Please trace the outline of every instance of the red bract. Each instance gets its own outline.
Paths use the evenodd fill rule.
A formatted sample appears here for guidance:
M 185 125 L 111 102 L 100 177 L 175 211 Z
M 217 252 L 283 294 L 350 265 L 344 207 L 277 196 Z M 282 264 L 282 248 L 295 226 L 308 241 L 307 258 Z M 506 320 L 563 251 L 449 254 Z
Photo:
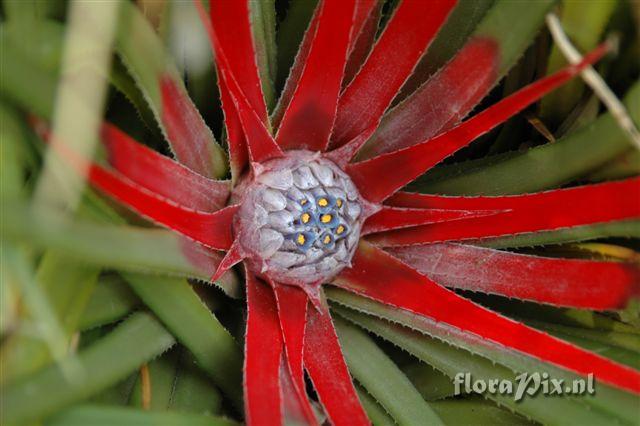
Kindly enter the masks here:
M 175 162 L 141 146 L 116 129 L 106 126 L 103 136 L 112 170 L 92 164 L 88 179 L 97 188 L 142 215 L 211 249 L 228 251 L 214 278 L 245 258 L 248 308 L 244 379 L 246 420 L 253 424 L 282 424 L 285 406 L 312 424 L 317 423 L 305 389 L 304 370 L 308 373 L 328 417 L 334 424 L 364 424 L 368 422 L 351 382 L 320 285 L 331 284 L 421 316 L 460 333 L 469 333 L 499 348 L 507 348 L 579 374 L 593 373 L 600 381 L 640 394 L 640 374 L 636 371 L 497 314 L 474 303 L 444 286 L 487 292 L 554 305 L 604 310 L 620 308 L 638 292 L 638 268 L 622 263 L 542 258 L 457 244 L 451 242 L 551 230 L 640 217 L 640 203 L 630 195 L 640 190 L 640 179 L 516 196 L 496 197 L 447 197 L 397 192 L 406 184 L 576 75 L 607 52 L 604 45 L 588 55 L 585 60 L 530 85 L 452 128 L 490 87 L 500 46 L 488 39 L 476 40 L 421 88 L 413 110 L 397 110 L 383 120 L 385 112 L 456 3 L 452 1 L 403 0 L 374 46 L 374 31 L 380 12 L 374 1 L 322 0 L 317 8 L 272 121 L 267 117 L 252 39 L 247 1 L 211 1 L 210 18 L 196 1 L 211 40 L 216 60 L 235 190 L 226 182 L 203 178 L 206 152 L 196 134 L 188 132 L 192 111 L 182 108 L 165 80 L 159 81 L 165 102 L 164 119 L 182 149 Z M 247 225 L 266 209 L 253 199 L 244 205 L 247 189 L 257 184 L 276 189 L 270 202 L 294 203 L 298 211 L 278 210 L 284 218 L 295 213 L 296 221 L 316 220 L 327 247 L 337 245 L 342 231 L 336 226 L 323 228 L 338 212 L 345 217 L 349 208 L 358 210 L 349 226 L 361 242 L 339 259 L 335 251 L 315 251 L 329 266 L 329 279 L 317 281 L 305 270 L 284 283 L 265 260 L 285 244 L 301 246 L 289 253 L 293 263 L 302 256 L 306 267 L 321 267 L 307 252 L 310 234 L 296 233 L 297 241 L 270 229 L 266 234 L 246 235 Z M 316 183 L 296 182 L 290 169 L 272 165 L 293 163 L 301 158 L 317 158 Z M 422 103 L 447 105 L 447 86 L 456 84 L 457 107 L 435 111 L 426 124 L 416 119 Z M 351 195 L 286 200 L 283 190 L 308 196 L 307 185 L 315 191 L 339 190 Z M 335 167 L 350 178 L 335 185 L 318 177 Z M 360 162 L 349 162 L 373 133 L 373 138 Z M 246 240 L 271 254 L 257 257 Z M 476 70 L 484 79 L 466 87 Z M 304 210 L 308 200 L 319 202 L 315 210 Z M 345 88 L 345 72 L 351 74 Z M 263 235 L 273 238 L 261 243 Z

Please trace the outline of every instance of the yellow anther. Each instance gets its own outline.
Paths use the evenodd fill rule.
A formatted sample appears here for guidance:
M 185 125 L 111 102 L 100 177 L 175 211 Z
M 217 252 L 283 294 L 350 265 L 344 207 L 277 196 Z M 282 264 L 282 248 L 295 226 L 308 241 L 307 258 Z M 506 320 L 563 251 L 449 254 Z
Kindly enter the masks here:
M 331 237 L 328 235 L 324 237 L 323 242 L 325 244 L 329 244 L 331 241 Z
M 298 244 L 299 245 L 304 245 L 306 241 L 304 234 L 299 233 L 296 240 Z
M 304 206 L 305 205 L 306 205 L 308 201 L 307 199 L 303 199 L 300 201 L 300 205 Z
M 325 198 L 321 198 L 317 200 L 319 201 L 317 202 L 320 207 L 326 207 L 329 203 L 327 199 Z
M 339 208 L 341 207 L 343 203 L 342 199 L 337 199 L 336 202 L 337 207 Z
M 303 213 L 300 218 L 302 223 L 308 223 L 310 221 L 311 217 L 309 213 Z
M 339 225 L 336 229 L 336 233 L 338 234 L 342 234 L 345 230 L 345 227 L 343 225 Z
M 320 219 L 322 223 L 327 223 L 331 222 L 332 218 L 332 215 L 328 214 L 323 214 Z

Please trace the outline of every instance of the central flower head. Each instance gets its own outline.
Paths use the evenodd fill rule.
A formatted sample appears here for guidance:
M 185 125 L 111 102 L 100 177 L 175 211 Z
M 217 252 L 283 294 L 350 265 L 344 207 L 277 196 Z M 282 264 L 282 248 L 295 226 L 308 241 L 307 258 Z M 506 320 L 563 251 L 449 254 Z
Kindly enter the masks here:
M 353 182 L 336 164 L 317 153 L 306 151 L 291 151 L 284 157 L 262 163 L 255 171 L 255 175 L 238 185 L 234 195 L 242 202 L 234 224 L 238 240 L 250 267 L 254 272 L 274 281 L 297 285 L 317 284 L 331 279 L 345 267 L 349 265 L 357 245 L 364 216 L 360 196 Z

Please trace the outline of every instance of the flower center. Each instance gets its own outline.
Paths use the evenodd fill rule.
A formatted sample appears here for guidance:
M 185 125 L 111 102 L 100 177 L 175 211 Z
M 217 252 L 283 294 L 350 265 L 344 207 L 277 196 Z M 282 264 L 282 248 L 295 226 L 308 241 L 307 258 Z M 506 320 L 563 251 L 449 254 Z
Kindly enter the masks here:
M 349 265 L 358 242 L 363 218 L 360 196 L 353 182 L 339 167 L 319 154 L 306 151 L 291 151 L 285 157 L 263 163 L 251 182 L 238 187 L 242 204 L 237 217 L 236 232 L 251 268 L 257 273 L 278 282 L 298 285 L 320 283 L 331 279 L 342 269 Z

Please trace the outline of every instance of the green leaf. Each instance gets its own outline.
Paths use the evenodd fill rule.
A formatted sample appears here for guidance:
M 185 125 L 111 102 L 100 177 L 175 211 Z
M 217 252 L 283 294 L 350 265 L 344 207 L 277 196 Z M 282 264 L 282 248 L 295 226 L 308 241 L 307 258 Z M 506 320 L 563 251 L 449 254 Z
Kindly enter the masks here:
M 138 298 L 132 293 L 130 289 L 119 276 L 113 275 L 109 275 L 100 277 L 96 286 L 79 321 L 78 326 L 79 330 L 86 330 L 115 322 L 131 312 L 139 302 Z
M 401 324 L 415 331 L 401 330 L 389 325 L 385 322 L 377 322 L 373 318 L 341 310 L 337 312 L 353 321 L 357 318 L 358 324 L 397 344 L 425 362 L 426 353 L 434 351 L 442 344 L 450 351 L 452 346 L 466 350 L 465 356 L 473 353 L 473 358 L 460 359 L 459 364 L 454 366 L 448 364 L 449 371 L 431 361 L 427 362 L 452 377 L 459 372 L 472 371 L 485 365 L 482 359 L 493 368 L 496 362 L 501 365 L 493 376 L 484 371 L 487 378 L 503 377 L 507 372 L 512 379 L 514 374 L 525 372 L 547 372 L 552 377 L 565 379 L 570 382 L 579 376 L 541 361 L 471 337 L 462 332 L 440 326 L 432 320 L 337 289 L 332 288 L 325 291 L 330 300 L 361 312 Z M 530 399 L 532 405 L 523 410 L 525 401 L 519 401 L 514 408 L 520 413 L 544 422 L 550 421 L 553 410 L 547 409 L 543 410 L 539 407 L 540 401 L 548 407 L 552 404 L 557 405 L 555 415 L 566 410 L 566 415 L 582 419 L 588 411 L 584 408 L 584 404 L 591 406 L 590 416 L 603 416 L 601 420 L 615 418 L 633 423 L 636 415 L 637 397 L 631 394 L 599 383 L 596 395 L 587 397 L 578 397 Z M 422 355 L 418 356 L 413 350 L 399 344 L 397 338 L 392 338 L 395 332 L 399 336 L 400 332 L 413 337 L 405 342 L 419 346 Z M 436 342 L 424 335 L 443 341 Z M 510 404 L 514 405 L 513 399 L 506 398 Z
M 196 367 L 197 362 L 190 353 L 186 352 L 181 354 L 179 368 L 175 381 L 170 407 L 173 410 L 191 412 L 199 414 L 207 414 L 211 415 L 220 414 L 222 405 L 222 396 L 220 392 L 213 384 L 206 375 L 202 374 L 202 370 Z
M 402 367 L 405 373 L 425 400 L 430 401 L 434 401 L 446 398 L 454 395 L 454 387 L 450 378 L 444 374 L 428 365 L 421 363 L 414 363 Z
M 631 149 L 607 163 L 589 175 L 588 178 L 591 181 L 598 181 L 613 180 L 634 176 L 640 174 L 640 150 L 633 148 Z
M 57 83 L 57 74 L 45 72 L 30 58 L 30 54 L 9 41 L 5 34 L 5 29 L 2 25 L 0 32 L 0 46 L 3 57 L 3 71 L 0 76 L 0 94 L 32 113 L 45 118 L 50 118 L 52 113 L 54 97 Z
M 177 372 L 178 354 L 176 350 L 172 350 L 151 361 L 147 365 L 149 375 L 150 395 L 150 403 L 149 410 L 160 411 L 167 411 L 171 402 L 173 388 Z M 131 406 L 138 408 L 143 408 L 142 382 L 141 375 L 139 373 L 129 402 Z
M 524 152 L 486 158 L 465 164 L 441 167 L 437 174 L 442 177 L 431 180 L 429 172 L 408 188 L 425 193 L 439 193 L 451 195 L 500 195 L 539 191 L 557 186 L 571 181 L 599 167 L 627 151 L 631 145 L 626 135 L 619 127 L 609 112 L 605 113 L 587 126 L 553 143 L 532 148 Z M 636 82 L 626 95 L 625 103 L 634 122 L 640 122 L 640 82 Z
M 437 401 L 433 403 L 433 407 L 440 417 L 444 420 L 445 424 L 452 425 L 460 425 L 468 423 L 469 419 L 473 419 L 473 423 L 479 425 L 483 424 L 497 426 L 529 425 L 534 423 L 526 420 L 526 419 L 494 405 L 480 398 L 475 397 L 458 400 L 449 400 Z
M 443 26 L 438 32 L 435 38 L 409 78 L 394 101 L 395 104 L 409 95 L 444 65 L 462 48 L 472 32 L 477 28 L 478 24 L 494 4 L 496 0 L 478 0 L 474 1 L 464 1 L 458 2 Z
M 28 306 L 27 317 L 23 319 L 17 332 L 12 334 L 7 341 L 3 343 L 3 367 L 7 373 L 2 379 L 3 383 L 13 382 L 18 378 L 33 372 L 50 363 L 53 359 L 63 356 L 64 352 L 56 354 L 50 347 L 50 343 L 38 335 L 32 335 L 34 326 L 31 322 L 41 323 L 45 321 L 55 321 L 60 326 L 60 334 L 57 338 L 57 344 L 63 349 L 68 347 L 72 334 L 77 330 L 79 320 L 93 290 L 99 270 L 92 266 L 80 265 L 50 250 L 43 256 L 34 279 L 42 298 L 48 304 L 54 319 L 39 318 L 41 307 L 32 305 Z
M 240 349 L 233 338 L 206 307 L 194 291 L 185 280 L 181 279 L 148 276 L 131 273 L 127 273 L 123 275 L 141 299 L 163 322 L 174 334 L 178 340 L 192 352 L 200 367 L 207 372 L 234 403 L 237 409 L 241 410 L 242 404 L 242 358 Z
M 277 70 L 276 24 L 275 7 L 275 0 L 249 0 L 250 18 L 254 44 L 256 51 L 256 58 L 266 104 L 270 111 L 275 105 L 276 100 L 274 87 Z
M 310 22 L 317 5 L 317 0 L 291 0 L 286 16 L 280 24 L 276 35 L 277 45 L 277 76 L 276 87 L 279 91 L 284 85 L 295 60 L 301 42 Z
M 588 52 L 596 47 L 617 5 L 617 0 L 593 0 L 588 2 L 566 1 L 562 2 L 561 17 L 561 24 L 567 35 L 579 51 Z M 542 120 L 548 123 L 557 123 L 563 120 L 571 111 L 579 100 L 584 90 L 584 84 L 579 78 L 567 84 L 543 98 L 540 105 Z M 555 43 L 550 53 L 547 68 L 547 74 L 551 74 L 567 64 L 567 60 Z
M 623 221 L 568 228 L 550 231 L 530 233 L 501 237 L 473 243 L 481 246 L 495 248 L 512 248 L 551 244 L 557 244 L 597 239 L 611 237 L 636 238 L 640 238 L 640 221 L 636 220 Z
M 41 248 L 52 248 L 76 259 L 110 268 L 135 271 L 151 271 L 155 273 L 199 278 L 208 281 L 210 277 L 208 270 L 195 264 L 186 257 L 180 237 L 172 232 L 155 228 L 145 228 L 108 224 L 100 225 L 93 222 L 78 220 L 71 222 L 64 220 L 57 211 L 52 210 L 43 215 L 38 214 L 22 203 L 15 202 L 5 208 L 5 219 L 0 224 L 0 229 L 6 238 L 28 243 Z M 240 292 L 236 275 L 226 274 L 220 282 L 221 286 L 229 295 L 236 297 Z
M 232 426 L 238 423 L 222 418 L 196 414 L 171 412 L 162 413 L 138 410 L 130 408 L 112 407 L 96 405 L 81 405 L 58 414 L 46 422 L 46 426 L 103 426 L 124 425 L 147 426 L 177 425 L 186 426 Z
M 500 63 L 496 82 L 514 65 L 525 50 L 533 41 L 543 24 L 545 15 L 558 0 L 541 0 L 523 3 L 510 0 L 497 0 L 495 4 L 487 13 L 472 36 L 474 38 L 488 38 L 498 41 L 500 48 Z
M 333 318 L 344 355 L 352 375 L 367 391 L 395 420 L 399 424 L 413 425 L 428 424 L 443 424 L 440 419 L 422 397 L 404 374 L 373 341 L 369 336 L 354 326 L 338 318 Z
M 358 396 L 362 405 L 366 412 L 369 419 L 374 426 L 395 426 L 396 424 L 394 420 L 390 416 L 376 401 L 364 388 L 356 383 L 355 386 Z
M 170 78 L 174 85 L 183 93 L 185 102 L 191 102 L 177 68 L 165 50 L 162 42 L 142 13 L 133 3 L 123 2 L 121 9 L 120 20 L 116 35 L 116 51 L 137 83 L 155 116 L 158 124 L 162 129 L 166 139 L 170 143 L 163 125 L 162 115 L 163 108 L 160 84 L 161 78 Z M 227 162 L 225 152 L 215 140 L 212 134 L 203 120 L 198 126 L 206 131 L 206 137 L 211 148 L 211 157 L 213 161 L 213 177 L 223 177 L 227 171 Z
M 429 364 L 446 374 L 453 380 L 458 373 L 470 373 L 473 380 L 506 380 L 515 383 L 515 372 L 492 361 L 455 348 L 444 342 L 429 338 L 415 331 L 402 327 L 359 313 L 343 309 L 339 313 L 359 325 L 402 348 L 420 360 Z M 559 417 L 570 418 L 577 423 L 590 424 L 604 424 L 616 420 L 615 416 L 588 409 L 577 401 L 566 398 L 538 397 L 525 398 L 515 403 L 513 395 L 503 395 L 487 393 L 486 397 L 527 417 L 541 422 L 545 424 L 559 424 Z M 530 370 L 540 372 L 545 370 Z
M 68 381 L 56 366 L 49 367 L 18 384 L 3 388 L 1 398 L 3 423 L 19 423 L 44 417 L 91 396 L 123 379 L 145 362 L 160 354 L 173 345 L 174 339 L 151 315 L 139 313 L 132 316 L 110 334 L 77 355 L 82 374 L 73 381 Z

